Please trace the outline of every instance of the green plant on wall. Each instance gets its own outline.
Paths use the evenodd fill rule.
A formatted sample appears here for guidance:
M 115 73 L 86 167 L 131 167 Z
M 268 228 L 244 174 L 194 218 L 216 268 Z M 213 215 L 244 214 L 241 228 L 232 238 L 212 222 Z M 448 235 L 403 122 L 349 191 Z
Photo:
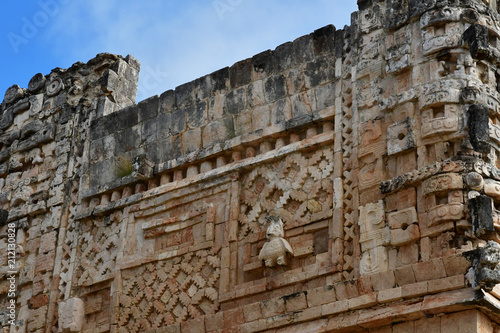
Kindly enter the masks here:
M 131 158 L 125 155 L 119 155 L 115 160 L 115 172 L 116 176 L 121 177 L 119 178 L 124 177 L 129 175 L 132 174 L 133 170 L 132 162 Z

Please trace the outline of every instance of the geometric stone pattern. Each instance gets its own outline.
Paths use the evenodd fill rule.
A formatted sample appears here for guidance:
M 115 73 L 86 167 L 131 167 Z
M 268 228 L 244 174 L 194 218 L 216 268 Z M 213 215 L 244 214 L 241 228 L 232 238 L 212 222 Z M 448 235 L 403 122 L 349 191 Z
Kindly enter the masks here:
M 98 219 L 81 223 L 79 233 L 79 246 L 77 250 L 77 258 L 76 269 L 74 277 L 79 285 L 87 286 L 104 281 L 114 276 L 114 267 L 120 244 L 120 239 L 121 223 L 113 219 L 111 222 L 109 217 Z
M 215 314 L 219 310 L 218 295 L 218 285 L 220 273 L 220 259 L 212 252 L 202 251 L 163 261 L 154 262 L 135 268 L 122 271 L 122 289 L 119 297 L 118 332 L 144 332 L 191 319 L 196 319 L 205 315 Z
M 239 238 L 243 239 L 248 233 L 258 233 L 266 228 L 265 218 L 269 215 L 276 215 L 281 217 L 287 229 L 303 226 L 315 221 L 327 218 L 331 216 L 333 182 L 330 177 L 333 171 L 333 154 L 332 149 L 321 149 L 312 154 L 296 153 L 289 155 L 285 159 L 275 162 L 271 165 L 258 167 L 242 177 L 242 184 L 240 225 Z
M 290 332 L 456 332 L 498 331 L 500 288 L 500 61 L 500 19 L 498 0 L 429 1 L 359 0 L 350 25 L 339 31 L 331 25 L 135 104 L 139 64 L 133 57 L 101 54 L 87 62 L 33 76 L 26 89 L 13 84 L 0 105 L 0 253 L 0 325 L 2 331 L 36 332 Z M 15 323 L 10 322 L 12 303 L 15 307 Z

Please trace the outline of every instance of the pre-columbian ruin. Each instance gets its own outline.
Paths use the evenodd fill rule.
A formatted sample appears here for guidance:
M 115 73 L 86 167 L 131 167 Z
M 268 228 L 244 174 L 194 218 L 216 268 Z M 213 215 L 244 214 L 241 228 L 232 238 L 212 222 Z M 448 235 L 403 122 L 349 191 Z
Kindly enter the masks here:
M 330 25 L 161 94 L 135 103 L 140 65 L 134 57 L 103 53 L 85 63 L 34 75 L 26 89 L 14 84 L 7 91 L 0 108 L 0 241 L 1 254 L 0 309 L 1 332 L 232 333 L 263 332 L 281 333 L 346 332 L 401 333 L 500 332 L 500 223 L 500 11 L 497 0 L 358 0 L 359 10 L 351 15 L 351 24 L 340 30 Z

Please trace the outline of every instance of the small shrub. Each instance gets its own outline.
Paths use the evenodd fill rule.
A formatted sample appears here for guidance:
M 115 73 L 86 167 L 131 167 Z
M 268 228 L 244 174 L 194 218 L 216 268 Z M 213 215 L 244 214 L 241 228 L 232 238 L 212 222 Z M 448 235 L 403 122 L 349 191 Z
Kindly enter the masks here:
M 128 157 L 124 155 L 123 155 L 116 157 L 115 164 L 115 175 L 121 178 L 130 175 L 133 171 L 132 160 Z

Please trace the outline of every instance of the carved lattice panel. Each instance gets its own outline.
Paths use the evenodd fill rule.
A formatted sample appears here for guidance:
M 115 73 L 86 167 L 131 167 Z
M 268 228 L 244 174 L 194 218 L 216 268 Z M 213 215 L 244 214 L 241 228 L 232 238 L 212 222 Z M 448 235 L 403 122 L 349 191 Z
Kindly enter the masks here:
M 275 163 L 258 167 L 246 175 L 242 179 L 239 238 L 243 239 L 246 235 L 263 231 L 266 227 L 265 217 L 269 214 L 278 216 L 283 220 L 286 230 L 332 216 L 333 184 L 331 177 L 333 170 L 333 149 L 325 148 L 311 153 L 294 153 Z
M 218 297 L 218 284 L 220 273 L 220 260 L 215 252 L 200 251 L 167 260 L 154 262 L 135 268 L 122 271 L 122 291 L 119 297 L 119 309 L 118 320 L 119 332 L 143 332 L 208 314 L 214 314 L 219 310 Z
M 116 218 L 105 217 L 99 220 L 89 221 L 81 224 L 80 237 L 80 244 L 77 251 L 78 264 L 75 270 L 75 282 L 81 286 L 88 286 L 112 278 L 120 241 L 121 223 L 121 219 Z

